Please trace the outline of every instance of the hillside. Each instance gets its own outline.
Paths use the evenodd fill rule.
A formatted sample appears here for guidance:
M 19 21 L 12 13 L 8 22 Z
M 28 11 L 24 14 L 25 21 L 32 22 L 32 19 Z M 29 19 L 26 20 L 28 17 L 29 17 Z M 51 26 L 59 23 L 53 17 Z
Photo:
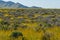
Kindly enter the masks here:
M 15 8 L 13 9 L 18 8 L 40 8 L 42 7 L 37 7 L 35 6 L 29 7 L 17 2 L 17 3 L 10 1 L 6 1 L 8 2 L 1 0 L 0 1 L 0 9 L 3 8 L 3 9 L 6 8 L 10 9 L 11 8 Z
M 6 2 L 1 0 L 0 1 L 0 8 L 28 8 L 28 7 L 19 3 L 15 3 L 11 1 Z
M 26 8 L 28 9 L 0 9 L 0 40 L 60 40 L 60 9 L 36 9 L 38 8 L 34 9 L 30 9 Z

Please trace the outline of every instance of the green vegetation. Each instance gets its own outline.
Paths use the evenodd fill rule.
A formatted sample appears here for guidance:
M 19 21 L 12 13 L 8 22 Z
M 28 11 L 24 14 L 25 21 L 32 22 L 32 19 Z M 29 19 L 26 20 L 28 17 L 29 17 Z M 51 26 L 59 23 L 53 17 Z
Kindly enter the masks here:
M 60 9 L 33 9 L 35 8 L 31 9 L 25 8 L 27 9 L 0 9 L 0 40 L 60 40 L 60 30 L 59 32 L 60 28 Z

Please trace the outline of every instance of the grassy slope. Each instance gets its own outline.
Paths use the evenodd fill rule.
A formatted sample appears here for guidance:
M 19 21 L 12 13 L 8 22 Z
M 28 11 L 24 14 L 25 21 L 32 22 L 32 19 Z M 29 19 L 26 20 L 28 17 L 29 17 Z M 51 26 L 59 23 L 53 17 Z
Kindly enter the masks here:
M 37 27 L 39 23 L 36 22 L 32 23 L 31 24 L 31 19 L 30 21 L 28 17 L 27 21 L 28 19 L 29 23 L 21 23 L 28 26 L 30 28 L 25 29 L 21 28 L 19 28 L 16 30 L 11 29 L 13 30 L 5 30 L 7 31 L 3 30 L 0 30 L 0 40 L 12 40 L 14 38 L 10 38 L 11 33 L 14 31 L 22 32 L 22 33 L 26 39 L 27 40 L 42 40 L 42 38 L 44 34 L 43 30 L 37 31 L 35 31 L 34 27 Z M 50 40 L 60 40 L 60 30 L 59 32 L 60 28 L 60 27 L 56 26 L 58 27 L 55 26 L 54 27 L 48 28 L 45 30 L 46 32 L 51 34 L 51 36 Z M 4 17 L 8 17 L 9 16 L 8 11 L 8 9 L 3 11 L 1 9 L 0 12 L 2 11 L 2 12 L 6 11 L 4 12 L 8 12 L 4 14 Z M 22 40 L 20 36 L 19 38 L 13 40 Z M 14 16 L 13 15 L 9 15 L 13 17 L 11 18 L 14 19 Z M 4 18 L 0 18 L 0 21 L 4 20 L 2 19 Z M 36 17 L 41 15 L 37 14 Z M 21 8 L 20 10 L 22 10 Z M 13 11 L 15 11 L 14 9 Z M 44 16 L 46 16 L 45 14 Z M 24 17 L 26 17 L 25 15 Z M 20 17 L 19 16 L 19 18 L 20 18 Z

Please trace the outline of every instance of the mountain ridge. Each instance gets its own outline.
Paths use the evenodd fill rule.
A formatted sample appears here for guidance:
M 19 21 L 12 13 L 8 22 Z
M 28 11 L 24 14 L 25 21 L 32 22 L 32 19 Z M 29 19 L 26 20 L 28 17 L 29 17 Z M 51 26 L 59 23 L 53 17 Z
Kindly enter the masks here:
M 10 1 L 5 2 L 5 1 L 0 0 L 0 8 L 40 8 L 42 7 L 37 7 L 35 6 L 29 7 L 17 2 L 17 3 Z
M 11 1 L 6 2 L 4 1 L 0 1 L 0 8 L 28 8 L 28 7 L 19 3 L 15 3 Z

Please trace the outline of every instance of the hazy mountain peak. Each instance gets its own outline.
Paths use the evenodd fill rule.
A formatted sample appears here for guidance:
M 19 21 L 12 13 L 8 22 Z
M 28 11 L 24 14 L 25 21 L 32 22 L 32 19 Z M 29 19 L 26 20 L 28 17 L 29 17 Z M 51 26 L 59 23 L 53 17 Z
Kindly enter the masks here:
M 28 7 L 24 5 L 20 4 L 22 3 L 17 3 L 10 1 L 7 2 L 0 0 L 0 8 L 40 8 L 35 6 L 29 7 Z
M 6 2 L 1 0 L 0 1 L 0 8 L 27 8 L 27 6 L 25 6 L 19 3 L 15 3 L 11 1 Z

